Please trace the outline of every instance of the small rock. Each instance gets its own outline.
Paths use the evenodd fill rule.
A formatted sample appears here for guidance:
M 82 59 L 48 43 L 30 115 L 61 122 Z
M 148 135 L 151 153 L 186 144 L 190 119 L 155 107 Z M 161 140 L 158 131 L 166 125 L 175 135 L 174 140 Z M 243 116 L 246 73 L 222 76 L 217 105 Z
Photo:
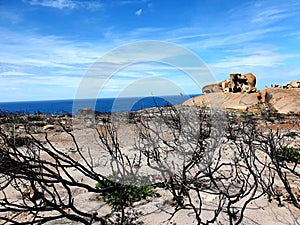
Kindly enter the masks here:
M 44 130 L 52 130 L 56 127 L 53 125 L 49 125 L 51 124 L 47 125 L 46 125 L 41 128 Z

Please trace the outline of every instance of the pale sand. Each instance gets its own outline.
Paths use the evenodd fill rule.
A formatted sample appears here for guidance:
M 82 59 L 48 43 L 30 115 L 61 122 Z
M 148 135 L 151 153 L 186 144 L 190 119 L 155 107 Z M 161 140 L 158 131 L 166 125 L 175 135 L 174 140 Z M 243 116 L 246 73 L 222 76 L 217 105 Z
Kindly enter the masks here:
M 192 210 L 182 210 L 178 212 L 169 220 L 170 217 L 174 210 L 172 206 L 172 195 L 164 189 L 158 188 L 157 190 L 161 197 L 151 198 L 133 204 L 133 208 L 143 214 L 138 219 L 149 225 L 168 224 L 198 224 Z M 278 207 L 277 202 L 273 200 L 270 204 L 265 197 L 262 197 L 248 205 L 242 224 L 274 224 L 278 225 L 285 224 L 300 224 L 300 210 L 296 208 L 291 204 L 284 202 L 283 207 Z M 109 159 L 108 153 L 104 151 L 94 129 L 82 127 L 73 131 L 74 135 L 83 154 L 89 159 L 89 155 L 92 155 L 92 159 L 95 166 L 95 171 L 106 175 L 111 174 L 111 169 L 108 163 Z M 89 193 L 79 188 L 75 188 L 73 191 L 75 198 L 75 205 L 88 212 L 98 212 L 98 215 L 104 215 L 111 213 L 110 208 L 101 201 L 101 196 L 94 193 Z M 82 161 L 79 156 L 74 150 L 75 146 L 72 140 L 68 134 L 51 131 L 49 131 L 49 138 L 55 147 L 69 154 L 75 159 Z M 134 141 L 130 137 L 134 135 L 134 130 L 133 126 L 128 125 L 120 127 L 119 138 L 122 140 L 120 144 L 121 150 L 130 155 L 136 153 L 133 147 Z M 203 211 L 201 216 L 204 220 L 210 218 L 212 212 L 209 210 L 217 201 L 216 197 L 203 193 Z M 75 169 L 73 175 L 76 180 L 95 186 L 95 182 L 90 180 L 78 173 Z M 219 223 L 214 224 L 229 224 L 225 214 L 223 213 L 218 219 Z M 71 222 L 65 221 L 53 221 L 48 224 L 72 224 Z M 38 139 L 43 140 L 45 136 L 42 134 L 35 135 Z M 16 192 L 12 192 L 11 197 L 15 196 Z

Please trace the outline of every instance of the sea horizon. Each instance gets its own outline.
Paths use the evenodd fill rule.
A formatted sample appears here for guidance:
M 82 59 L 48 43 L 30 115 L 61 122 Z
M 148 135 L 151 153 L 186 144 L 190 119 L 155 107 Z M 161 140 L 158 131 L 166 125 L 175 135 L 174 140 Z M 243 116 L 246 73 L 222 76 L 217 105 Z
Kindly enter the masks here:
M 86 108 L 90 108 L 98 112 L 103 113 L 133 111 L 139 110 L 145 108 L 151 108 L 157 106 L 163 106 L 180 104 L 192 97 L 197 96 L 202 94 L 191 94 L 189 95 L 170 95 L 158 96 L 136 97 L 120 97 L 116 98 L 112 97 L 97 98 L 75 99 L 42 100 L 21 101 L 7 102 L 0 102 L 0 111 L 4 112 L 13 113 L 36 114 L 36 113 L 51 114 L 75 114 L 81 109 Z
M 114 97 L 110 97 L 92 98 L 77 98 L 71 99 L 73 98 L 59 99 L 49 99 L 31 100 L 25 100 L 7 101 L 0 101 L 0 105 L 2 103 L 11 103 L 28 102 L 32 102 L 49 101 L 64 101 L 73 100 L 71 101 L 78 100 L 87 100 L 104 99 L 116 99 L 121 98 L 119 99 L 126 98 L 138 98 L 155 97 L 162 97 L 179 96 L 195 96 L 202 95 L 202 93 L 198 93 L 200 94 L 185 94 L 171 95 L 167 95 L 155 96 L 157 95 L 149 96 L 130 96 Z

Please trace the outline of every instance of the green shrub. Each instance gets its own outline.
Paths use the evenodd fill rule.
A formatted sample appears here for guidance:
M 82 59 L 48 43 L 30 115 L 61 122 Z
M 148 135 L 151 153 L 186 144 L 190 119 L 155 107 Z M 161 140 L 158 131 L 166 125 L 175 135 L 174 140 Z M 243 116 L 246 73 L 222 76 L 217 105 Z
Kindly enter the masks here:
M 102 181 L 96 184 L 96 188 L 102 189 L 109 188 L 102 194 L 103 198 L 103 201 L 113 206 L 114 209 L 119 210 L 123 207 L 129 206 L 133 203 L 139 201 L 143 199 L 146 199 L 147 196 L 152 196 L 152 197 L 156 196 L 156 193 L 153 186 L 151 185 L 125 185 L 114 182 L 108 179 L 103 179 Z
M 291 147 L 284 146 L 284 147 L 277 152 L 277 155 L 280 160 L 280 161 L 285 162 L 300 163 L 300 154 L 298 149 Z

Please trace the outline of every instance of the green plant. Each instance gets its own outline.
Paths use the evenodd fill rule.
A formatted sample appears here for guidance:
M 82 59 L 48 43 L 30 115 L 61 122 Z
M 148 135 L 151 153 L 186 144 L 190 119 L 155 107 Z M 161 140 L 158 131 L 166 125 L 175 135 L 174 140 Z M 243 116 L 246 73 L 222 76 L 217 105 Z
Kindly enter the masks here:
M 277 152 L 280 161 L 285 162 L 300 163 L 300 154 L 298 149 L 292 147 L 284 146 L 282 146 L 284 147 Z
M 146 199 L 146 197 L 151 196 L 153 197 L 157 195 L 152 185 L 138 185 L 120 184 L 115 182 L 108 179 L 103 179 L 102 181 L 96 184 L 96 188 L 103 189 L 108 189 L 102 194 L 103 198 L 103 201 L 113 206 L 114 209 L 119 210 L 123 207 L 129 206 L 133 203 L 139 201 L 143 199 Z

